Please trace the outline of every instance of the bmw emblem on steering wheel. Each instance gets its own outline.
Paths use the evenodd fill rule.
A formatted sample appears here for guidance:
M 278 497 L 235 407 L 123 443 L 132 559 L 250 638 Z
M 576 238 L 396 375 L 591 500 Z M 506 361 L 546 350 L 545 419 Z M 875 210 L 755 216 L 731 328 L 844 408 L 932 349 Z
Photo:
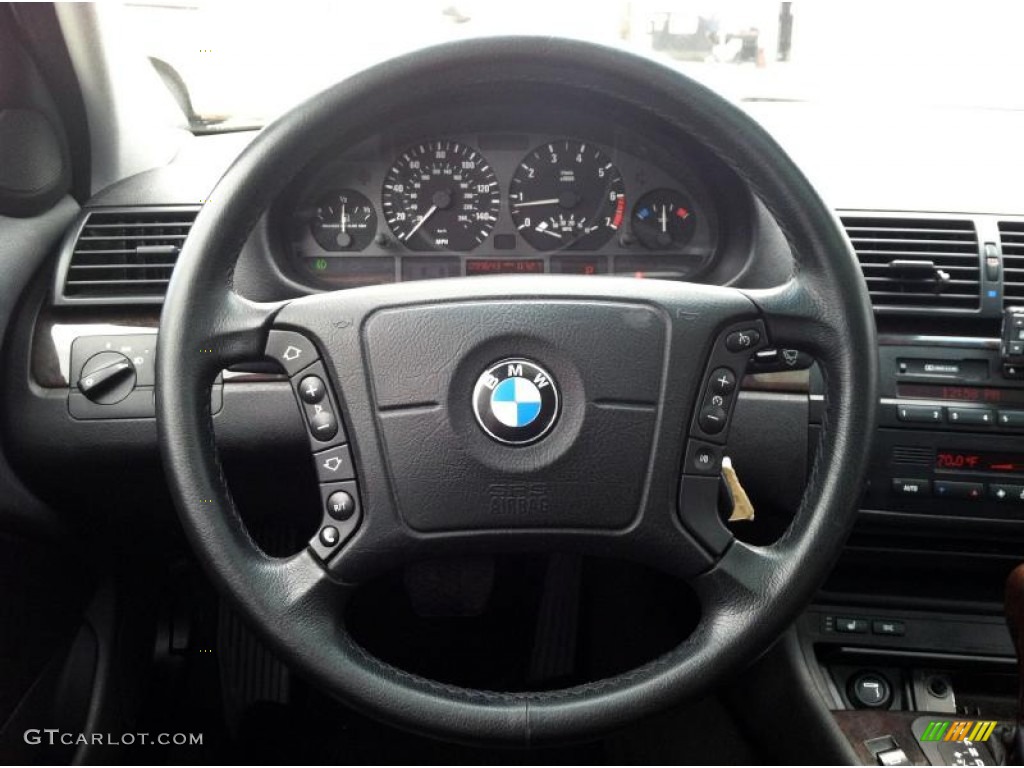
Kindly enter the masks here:
M 499 442 L 511 445 L 523 445 L 537 441 L 549 432 L 559 415 L 559 394 L 554 380 L 549 373 L 535 363 L 528 360 L 514 358 L 503 360 L 489 367 L 478 379 L 473 393 L 473 407 L 478 423 L 487 434 Z

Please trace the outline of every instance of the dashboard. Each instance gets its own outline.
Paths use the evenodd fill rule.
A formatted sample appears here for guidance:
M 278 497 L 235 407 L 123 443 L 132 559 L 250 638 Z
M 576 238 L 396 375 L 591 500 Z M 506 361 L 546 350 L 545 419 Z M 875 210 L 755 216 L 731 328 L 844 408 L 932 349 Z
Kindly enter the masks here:
M 1004 307 L 1024 301 L 1024 220 L 1012 170 L 1024 168 L 1018 141 L 1024 118 L 1015 113 L 906 114 L 887 104 L 889 120 L 869 120 L 845 103 L 834 112 L 816 105 L 782 102 L 745 104 L 795 158 L 843 220 L 877 302 L 882 402 L 858 525 L 849 549 L 799 630 L 821 687 L 839 710 L 862 706 L 854 697 L 863 670 L 884 676 L 898 710 L 901 692 L 922 689 L 937 665 L 962 666 L 956 655 L 1012 656 L 997 610 L 1007 563 L 1019 563 L 1024 526 L 1024 360 L 1009 364 L 999 336 Z M 499 274 L 623 275 L 755 288 L 780 285 L 793 270 L 786 239 L 752 189 L 724 162 L 627 104 L 576 98 L 568 90 L 532 96 L 524 92 L 479 94 L 431 106 L 432 93 L 354 134 L 338 134 L 308 167 L 285 169 L 292 180 L 256 224 L 231 277 L 239 293 L 252 301 L 277 301 L 316 292 L 403 281 Z M 256 134 L 189 135 L 172 162 L 122 179 L 94 195 L 68 228 L 63 248 L 23 267 L 26 288 L 9 306 L 10 325 L 5 335 L 0 483 L 14 507 L 23 484 L 53 508 L 69 511 L 89 536 L 87 550 L 110 534 L 145 557 L 161 557 L 176 545 L 156 445 L 153 374 L 161 297 L 195 214 L 211 198 L 217 179 Z M 252 511 L 253 532 L 269 554 L 288 554 L 289 536 L 304 542 L 319 522 L 322 499 L 293 495 L 313 485 L 305 426 L 284 373 L 264 362 L 223 372 L 212 387 L 210 411 L 228 467 L 251 484 L 240 507 Z M 746 540 L 765 544 L 786 527 L 799 500 L 823 424 L 821 374 L 795 350 L 764 350 L 737 380 L 737 409 L 729 453 L 759 513 L 741 532 Z M 947 273 L 949 291 L 906 262 L 917 260 Z M 97 370 L 118 379 L 101 392 L 89 384 Z M 968 701 L 971 689 L 960 674 L 956 694 Z M 280 510 L 296 530 L 275 528 Z M 972 151 L 949 154 L 966 136 Z
M 619 275 L 677 280 L 710 280 L 717 267 L 736 274 L 745 260 L 751 201 L 726 170 L 716 166 L 696 150 L 651 133 L 623 118 L 581 119 L 555 110 L 528 123 L 520 111 L 475 112 L 481 130 L 446 132 L 443 124 L 417 120 L 417 131 L 397 129 L 379 133 L 324 155 L 323 160 L 302 172 L 275 207 L 269 220 L 281 270 L 298 284 L 325 290 L 402 281 L 497 274 L 538 274 Z

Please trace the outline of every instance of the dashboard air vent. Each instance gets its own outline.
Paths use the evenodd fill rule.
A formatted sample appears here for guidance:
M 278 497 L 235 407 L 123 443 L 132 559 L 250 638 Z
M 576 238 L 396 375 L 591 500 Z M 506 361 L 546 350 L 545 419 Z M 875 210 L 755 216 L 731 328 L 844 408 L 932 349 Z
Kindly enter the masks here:
M 965 219 L 950 219 L 868 216 L 843 216 L 842 221 L 857 254 L 875 308 L 890 309 L 976 311 L 980 305 L 980 257 L 976 229 L 973 221 Z
M 164 209 L 133 209 L 98 210 L 87 213 L 64 261 L 59 295 L 68 303 L 105 303 L 160 302 L 164 294 L 180 250 L 198 213 L 198 208 Z
M 1024 221 L 1000 221 L 998 225 L 1001 242 L 1004 276 L 1004 304 L 1009 305 L 1024 305 Z

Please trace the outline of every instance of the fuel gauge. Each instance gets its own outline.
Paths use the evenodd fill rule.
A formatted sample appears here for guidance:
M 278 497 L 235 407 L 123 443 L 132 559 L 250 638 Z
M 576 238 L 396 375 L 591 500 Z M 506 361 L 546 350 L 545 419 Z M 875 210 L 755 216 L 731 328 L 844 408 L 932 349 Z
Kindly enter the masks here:
M 321 247 L 330 251 L 361 251 L 373 240 L 377 230 L 377 215 L 371 203 L 365 196 L 352 190 L 340 190 L 325 195 L 319 202 L 315 214 L 310 223 L 311 234 Z
M 667 189 L 657 189 L 643 195 L 634 208 L 631 222 L 634 235 L 648 248 L 654 250 L 678 249 L 688 244 L 695 234 L 697 221 L 692 204 L 687 196 L 677 190 Z

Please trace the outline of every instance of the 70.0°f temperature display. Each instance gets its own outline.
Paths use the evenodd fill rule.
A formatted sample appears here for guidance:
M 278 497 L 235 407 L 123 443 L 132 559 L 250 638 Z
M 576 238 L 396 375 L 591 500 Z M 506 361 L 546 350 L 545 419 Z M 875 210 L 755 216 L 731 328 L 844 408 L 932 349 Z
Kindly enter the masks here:
M 941 470 L 950 470 L 976 472 L 1024 474 L 1024 454 L 1018 453 L 992 452 L 971 452 L 947 450 L 939 450 L 936 454 L 935 468 Z

